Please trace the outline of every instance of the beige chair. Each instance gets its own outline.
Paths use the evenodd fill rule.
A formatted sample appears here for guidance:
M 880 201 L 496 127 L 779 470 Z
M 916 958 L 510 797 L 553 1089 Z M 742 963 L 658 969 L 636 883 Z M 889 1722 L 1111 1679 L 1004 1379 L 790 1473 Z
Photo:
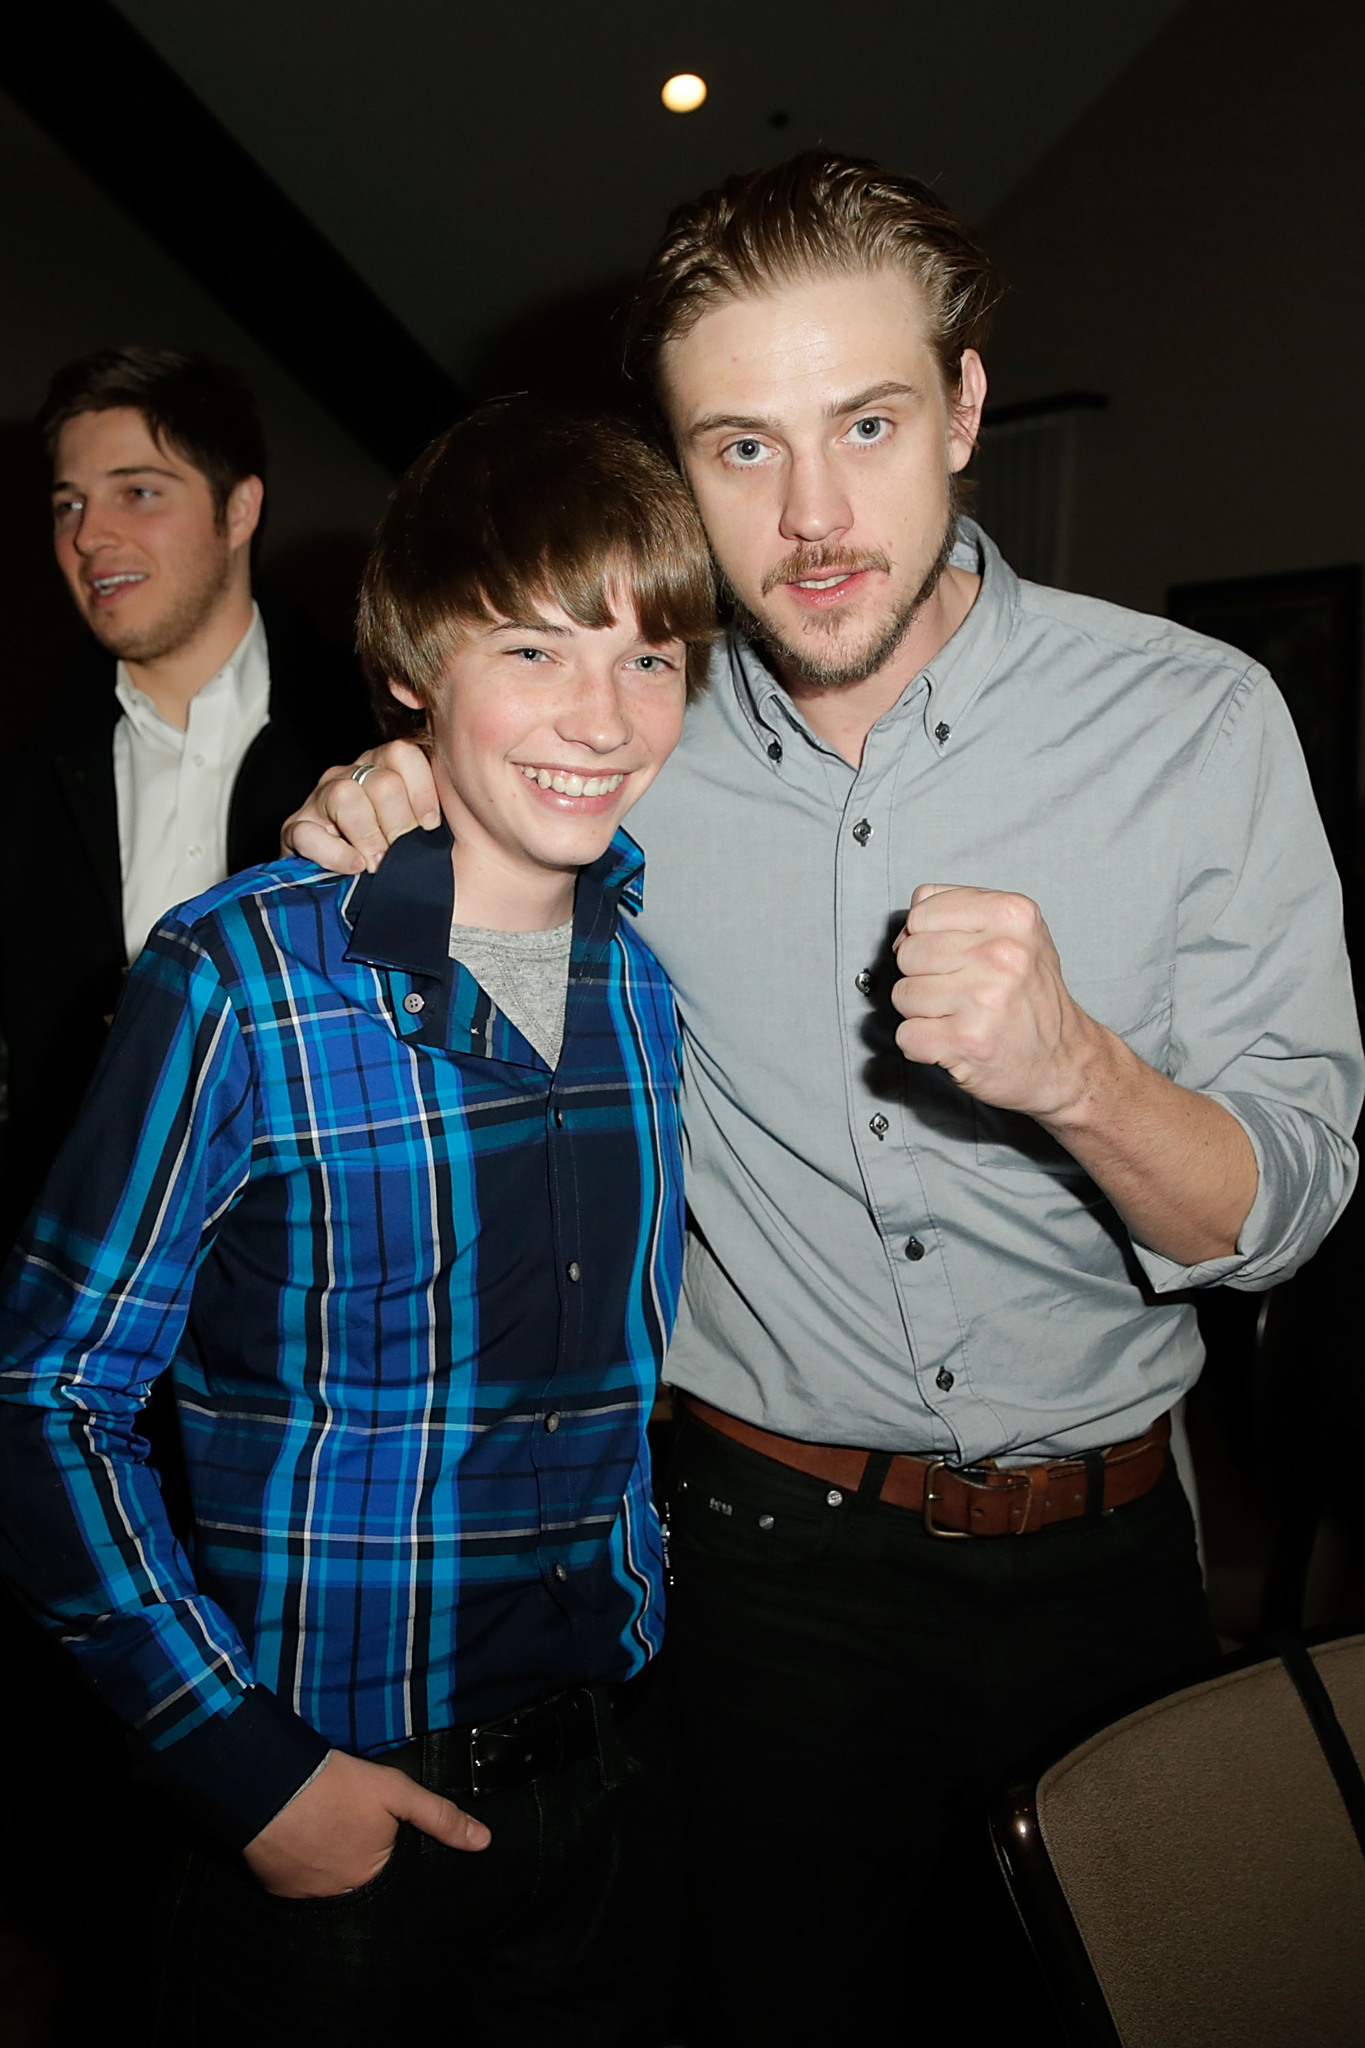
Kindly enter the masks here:
M 1365 2048 L 1365 1793 L 1358 1762 L 1365 1754 L 1365 1635 L 1240 1663 L 1129 1715 L 1065 1755 L 1032 1783 L 1014 1788 L 992 1815 L 998 1858 L 1075 2048 Z

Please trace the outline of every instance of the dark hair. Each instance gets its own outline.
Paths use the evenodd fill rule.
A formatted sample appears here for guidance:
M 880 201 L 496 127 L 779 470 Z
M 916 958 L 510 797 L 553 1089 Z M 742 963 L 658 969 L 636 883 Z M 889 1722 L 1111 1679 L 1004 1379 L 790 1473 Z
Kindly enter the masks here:
M 429 707 L 462 627 L 498 619 L 528 620 L 548 599 L 589 630 L 613 624 L 612 590 L 630 594 L 646 637 L 687 643 L 689 694 L 702 685 L 704 653 L 717 629 L 714 577 L 705 535 L 690 494 L 673 465 L 638 429 L 621 419 L 571 410 L 523 394 L 486 403 L 448 429 L 418 457 L 396 487 L 381 519 L 362 580 L 357 642 L 381 725 L 389 736 L 418 737 L 426 730 L 426 715 L 400 706 L 387 689 L 390 679 L 403 683 Z
M 658 394 L 660 353 L 722 299 L 759 293 L 808 275 L 851 273 L 895 265 L 904 268 L 922 291 L 928 311 L 929 336 L 950 395 L 960 387 L 962 351 L 980 345 L 1002 288 L 977 240 L 926 185 L 911 177 L 891 174 L 873 161 L 810 149 L 772 167 L 737 175 L 674 210 L 631 303 L 627 319 L 627 364 L 632 374 Z
M 85 413 L 127 408 L 140 413 L 153 439 L 183 457 L 206 477 L 220 522 L 232 489 L 246 476 L 266 477 L 266 448 L 255 398 L 238 371 L 191 352 L 132 345 L 98 351 L 63 366 L 54 375 L 36 421 L 53 460 L 60 432 L 69 421 Z

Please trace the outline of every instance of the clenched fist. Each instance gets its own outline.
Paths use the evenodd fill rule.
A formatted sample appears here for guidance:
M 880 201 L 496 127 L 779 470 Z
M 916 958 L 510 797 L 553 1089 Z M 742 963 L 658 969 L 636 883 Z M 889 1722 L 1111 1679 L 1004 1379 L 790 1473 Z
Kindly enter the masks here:
M 926 883 L 915 890 L 905 927 L 894 948 L 901 976 L 892 990 L 892 1002 L 904 1020 L 896 1030 L 897 1043 L 907 1060 L 944 1067 L 965 1091 L 990 1106 L 1024 1112 L 1042 1121 L 1065 1120 L 1084 1094 L 1087 1068 L 1103 1030 L 1074 1002 L 1065 985 L 1058 954 L 1038 905 L 1025 896 L 973 887 Z

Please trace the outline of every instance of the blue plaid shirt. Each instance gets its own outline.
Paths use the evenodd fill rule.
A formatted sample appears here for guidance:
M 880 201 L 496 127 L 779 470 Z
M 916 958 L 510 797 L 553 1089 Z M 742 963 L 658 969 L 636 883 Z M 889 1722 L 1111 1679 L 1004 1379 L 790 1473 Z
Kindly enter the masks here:
M 453 882 L 445 827 L 403 838 L 375 876 L 334 877 L 292 859 L 241 874 L 163 921 L 131 974 L 99 1075 L 8 1272 L 0 1319 L 0 1561 L 25 1598 L 63 1637 L 133 1735 L 147 1768 L 234 1845 L 248 1841 L 336 1746 L 371 1756 L 423 1732 L 499 1714 L 565 1684 L 623 1679 L 642 1669 L 661 1637 L 660 1549 L 644 1430 L 678 1295 L 682 1233 L 677 1026 L 668 982 L 617 906 L 637 909 L 641 856 L 626 835 L 578 879 L 563 1054 L 553 1071 L 448 952 Z M 194 1507 L 190 1555 L 173 1536 L 138 1425 L 152 1381 L 172 1371 Z

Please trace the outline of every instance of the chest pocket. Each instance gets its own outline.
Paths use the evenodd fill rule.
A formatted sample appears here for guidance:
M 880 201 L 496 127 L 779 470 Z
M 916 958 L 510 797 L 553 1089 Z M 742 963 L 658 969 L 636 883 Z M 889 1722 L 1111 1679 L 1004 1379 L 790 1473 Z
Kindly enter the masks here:
M 1119 1035 L 1138 1056 L 1162 1073 L 1167 1072 L 1171 1019 L 1171 987 L 1169 973 L 1158 979 L 1150 973 L 1068 984 L 1080 1008 Z M 994 1171 L 1046 1172 L 1064 1178 L 1086 1180 L 1085 1169 L 1029 1115 L 995 1108 L 973 1101 L 977 1163 Z

